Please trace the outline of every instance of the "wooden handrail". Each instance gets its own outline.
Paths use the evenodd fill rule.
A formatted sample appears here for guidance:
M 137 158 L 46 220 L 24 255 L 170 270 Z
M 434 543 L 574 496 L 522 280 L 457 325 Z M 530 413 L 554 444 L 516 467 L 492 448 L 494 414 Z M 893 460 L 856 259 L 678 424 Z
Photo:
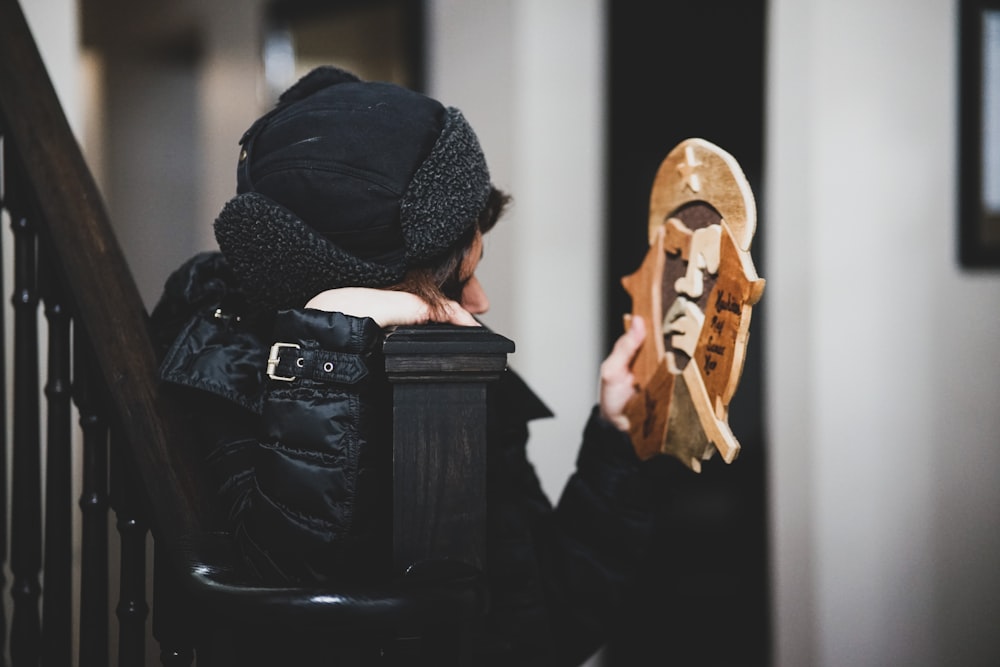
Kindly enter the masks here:
M 5 141 L 14 141 L 39 213 L 38 226 L 62 264 L 70 291 L 78 307 L 77 320 L 86 329 L 152 505 L 153 523 L 159 535 L 175 545 L 181 537 L 206 529 L 203 511 L 207 506 L 204 481 L 198 477 L 201 467 L 192 461 L 191 438 L 182 419 L 176 418 L 176 407 L 159 391 L 156 381 L 157 360 L 147 326 L 146 311 L 122 251 L 115 238 L 101 196 L 65 116 L 17 0 L 0 0 L 0 122 L 6 130 Z

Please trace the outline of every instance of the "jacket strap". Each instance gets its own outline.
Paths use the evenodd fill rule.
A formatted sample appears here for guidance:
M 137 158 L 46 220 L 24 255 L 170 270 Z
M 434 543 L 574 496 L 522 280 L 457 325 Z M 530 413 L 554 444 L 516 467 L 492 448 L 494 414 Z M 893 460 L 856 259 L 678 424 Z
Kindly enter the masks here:
M 368 370 L 360 356 L 356 354 L 304 348 L 295 343 L 276 342 L 271 347 L 267 364 L 267 375 L 271 380 L 289 382 L 304 378 L 320 382 L 333 382 L 343 384 L 355 384 L 367 376 Z

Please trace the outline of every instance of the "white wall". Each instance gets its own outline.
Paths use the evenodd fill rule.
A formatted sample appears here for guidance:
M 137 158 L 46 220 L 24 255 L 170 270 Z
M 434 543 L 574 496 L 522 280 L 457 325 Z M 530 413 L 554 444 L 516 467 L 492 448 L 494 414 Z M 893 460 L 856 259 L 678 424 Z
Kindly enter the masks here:
M 78 46 L 79 40 L 79 27 L 76 20 L 77 0 L 22 0 L 20 4 L 40 51 L 50 77 L 73 130 L 78 133 L 81 120 L 81 94 L 79 77 L 80 71 Z
M 768 266 L 767 384 L 778 666 L 1000 665 L 1000 572 L 1000 357 L 995 350 L 1000 314 L 1000 274 L 973 274 L 959 269 L 956 258 L 957 3 L 952 0 L 775 0 L 771 1 L 767 138 Z
M 255 119 L 268 108 L 261 85 L 261 33 L 263 0 L 214 0 L 196 4 L 206 46 L 201 74 L 199 107 L 203 123 L 200 129 L 203 154 L 199 172 L 205 186 L 198 201 L 198 239 L 202 248 L 217 248 L 211 224 L 225 203 L 236 193 L 236 163 L 239 152 L 238 140 Z
M 216 248 L 212 224 L 225 202 L 235 194 L 238 141 L 243 131 L 266 109 L 260 90 L 260 0 L 214 0 L 191 9 L 178 2 L 175 12 L 195 16 L 203 51 L 197 59 L 140 53 L 102 63 L 105 81 L 113 81 L 96 102 L 106 104 L 104 133 L 114 132 L 114 141 L 106 142 L 100 161 L 99 181 L 109 203 L 109 214 L 147 308 L 152 308 L 161 294 L 165 278 L 177 266 L 197 251 Z M 157 131 L 149 130 L 155 117 Z

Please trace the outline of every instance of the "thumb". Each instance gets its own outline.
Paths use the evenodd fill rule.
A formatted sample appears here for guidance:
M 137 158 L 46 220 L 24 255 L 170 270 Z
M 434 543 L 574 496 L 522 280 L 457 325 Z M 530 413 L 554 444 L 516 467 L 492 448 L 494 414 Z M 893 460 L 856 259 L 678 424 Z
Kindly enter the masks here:
M 635 316 L 630 319 L 628 330 L 617 339 L 611 351 L 602 365 L 602 376 L 607 380 L 618 377 L 621 373 L 628 373 L 631 365 L 646 335 L 645 323 L 641 317 Z
M 646 334 L 646 326 L 643 317 L 639 315 L 635 315 L 630 318 L 630 325 L 628 333 L 630 338 L 634 339 L 637 345 L 641 343 L 644 339 Z
M 641 316 L 635 315 L 630 318 L 628 331 L 618 339 L 613 354 L 624 358 L 625 363 L 629 363 L 633 358 L 641 346 L 646 336 L 646 326 L 644 320 Z

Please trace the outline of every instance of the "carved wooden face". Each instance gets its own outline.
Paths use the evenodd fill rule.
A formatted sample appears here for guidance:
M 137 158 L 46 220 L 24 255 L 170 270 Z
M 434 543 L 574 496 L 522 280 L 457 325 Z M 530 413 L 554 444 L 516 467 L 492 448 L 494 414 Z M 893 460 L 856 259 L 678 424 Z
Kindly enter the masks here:
M 694 202 L 683 206 L 672 214 L 665 223 L 672 227 L 684 226 L 680 231 L 689 239 L 687 247 L 695 245 L 695 235 L 699 240 L 695 261 L 689 261 L 689 251 L 682 251 L 678 244 L 670 245 L 671 233 L 669 231 L 664 242 L 665 261 L 662 284 L 663 324 L 666 351 L 673 353 L 675 367 L 682 372 L 693 354 L 693 346 L 685 345 L 683 333 L 674 333 L 670 325 L 686 315 L 691 305 L 704 314 L 712 290 L 716 282 L 717 266 L 711 267 L 702 258 L 706 252 L 718 255 L 719 240 L 717 231 L 721 228 L 721 217 L 715 209 L 703 202 Z M 713 249 L 705 247 L 706 242 L 716 244 Z M 700 323 L 696 331 L 701 329 Z
M 754 203 L 749 186 L 734 159 L 718 147 L 699 139 L 687 140 L 674 149 L 661 164 L 652 190 L 649 222 L 650 250 L 640 270 L 622 280 L 633 299 L 633 313 L 647 317 L 653 329 L 632 367 L 640 391 L 626 408 L 634 446 L 643 459 L 660 452 L 674 455 L 695 470 L 700 470 L 700 460 L 709 458 L 717 448 L 730 463 L 739 451 L 739 443 L 728 427 L 728 406 L 742 372 L 751 308 L 762 295 L 764 281 L 757 277 L 748 249 L 756 224 Z

